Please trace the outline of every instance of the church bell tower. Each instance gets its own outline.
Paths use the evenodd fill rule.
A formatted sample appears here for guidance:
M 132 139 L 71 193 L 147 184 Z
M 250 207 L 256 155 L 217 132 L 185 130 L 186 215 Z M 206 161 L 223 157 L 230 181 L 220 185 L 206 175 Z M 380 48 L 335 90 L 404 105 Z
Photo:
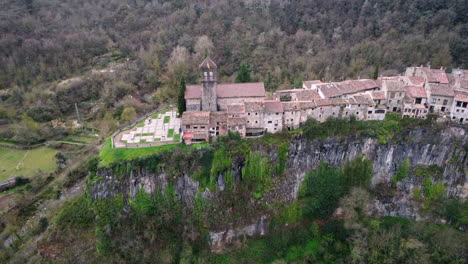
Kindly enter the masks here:
M 217 111 L 217 79 L 216 75 L 217 65 L 208 57 L 200 64 L 200 68 L 202 76 L 202 87 L 201 110 L 203 111 Z

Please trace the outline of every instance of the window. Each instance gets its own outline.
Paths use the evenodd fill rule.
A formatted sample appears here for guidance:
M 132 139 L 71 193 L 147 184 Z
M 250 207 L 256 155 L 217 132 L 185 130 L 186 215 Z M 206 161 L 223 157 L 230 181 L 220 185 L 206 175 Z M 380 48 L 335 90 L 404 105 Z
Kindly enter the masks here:
M 242 129 L 244 127 L 241 125 L 239 125 L 239 129 Z
M 248 115 L 250 115 L 250 112 L 248 112 Z
M 372 114 L 372 111 L 368 111 L 368 114 Z
M 358 104 L 358 107 L 360 107 L 360 104 Z
M 390 98 L 395 98 L 395 93 L 393 92 L 390 93 Z
M 273 123 L 271 122 L 273 121 L 268 121 L 269 124 Z
M 359 115 L 359 112 L 355 113 L 358 115 Z
M 212 78 L 214 74 L 213 73 L 213 72 L 209 72 L 209 74 Z
M 208 73 L 206 72 L 204 72 L 204 76 L 207 77 L 208 75 Z
M 194 126 L 193 129 L 198 129 L 198 126 Z
M 447 105 L 448 104 L 448 100 L 446 98 L 443 102 L 443 105 Z
M 416 104 L 421 104 L 422 102 L 422 98 L 416 98 L 415 101 Z
M 436 98 L 432 98 L 432 103 L 436 103 L 437 99 L 436 101 Z
M 250 123 L 250 121 L 247 121 L 247 123 Z
M 456 106 L 458 107 L 462 107 L 462 102 L 458 101 L 457 102 Z
M 259 121 L 255 121 L 256 125 L 258 122 Z
M 201 126 L 200 129 L 205 129 L 205 126 Z
M 255 115 L 258 115 L 258 113 L 255 113 Z
M 190 125 L 186 125 L 186 129 L 190 129 Z
M 468 102 L 464 102 L 462 106 L 464 108 L 466 108 L 468 106 Z

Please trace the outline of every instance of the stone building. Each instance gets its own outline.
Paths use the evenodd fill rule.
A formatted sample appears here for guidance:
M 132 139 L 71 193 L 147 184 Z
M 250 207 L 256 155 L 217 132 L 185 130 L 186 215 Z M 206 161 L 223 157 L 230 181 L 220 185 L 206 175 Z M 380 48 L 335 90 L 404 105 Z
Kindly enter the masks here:
M 329 117 L 344 118 L 355 116 L 357 120 L 383 120 L 387 112 L 400 112 L 404 117 L 425 118 L 430 111 L 446 115 L 450 112 L 450 119 L 459 123 L 466 123 L 468 118 L 468 70 L 459 70 L 452 74 L 446 74 L 443 69 L 437 70 L 426 67 L 408 67 L 404 76 L 381 77 L 377 80 L 366 79 L 327 83 L 316 80 L 304 82 L 303 88 L 277 91 L 273 95 L 273 100 L 266 100 L 265 91 L 263 83 L 217 83 L 217 65 L 207 57 L 200 66 L 202 84 L 187 86 L 185 97 L 187 109 L 182 116 L 183 139 L 188 143 L 206 141 L 211 137 L 227 134 L 228 131 L 238 132 L 242 137 L 257 137 L 265 134 L 296 129 L 311 118 L 324 123 Z

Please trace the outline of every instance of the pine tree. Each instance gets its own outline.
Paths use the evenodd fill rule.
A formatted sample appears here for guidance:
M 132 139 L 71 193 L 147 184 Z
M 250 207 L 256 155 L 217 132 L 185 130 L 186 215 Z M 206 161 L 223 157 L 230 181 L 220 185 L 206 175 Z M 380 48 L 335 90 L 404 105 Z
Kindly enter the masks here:
M 251 82 L 252 80 L 251 73 L 250 75 L 250 70 L 249 70 L 247 65 L 246 64 L 242 64 L 236 77 L 235 83 L 244 83 Z
M 186 85 L 185 78 L 183 75 L 180 80 L 179 87 L 178 101 L 177 103 L 178 111 L 179 115 L 186 111 L 186 107 L 185 96 Z

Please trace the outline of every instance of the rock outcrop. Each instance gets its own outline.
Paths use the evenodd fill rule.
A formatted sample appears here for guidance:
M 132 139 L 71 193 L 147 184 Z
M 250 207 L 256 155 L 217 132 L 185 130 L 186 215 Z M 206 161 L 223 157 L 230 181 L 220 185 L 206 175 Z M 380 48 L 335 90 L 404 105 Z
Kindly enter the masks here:
M 466 198 L 468 194 L 468 184 L 467 180 L 468 166 L 467 150 L 468 142 L 468 136 L 463 129 L 451 128 L 441 131 L 420 128 L 413 131 L 405 138 L 393 143 L 381 144 L 374 138 L 351 137 L 309 141 L 301 136 L 297 136 L 290 141 L 285 176 L 287 177 L 274 187 L 276 193 L 269 196 L 276 197 L 281 196 L 283 200 L 292 201 L 297 198 L 299 186 L 302 182 L 307 171 L 314 169 L 323 161 L 335 166 L 342 166 L 347 161 L 363 155 L 373 161 L 373 171 L 372 184 L 380 194 L 371 202 L 370 209 L 371 213 L 378 215 L 405 217 L 418 220 L 425 218 L 419 213 L 419 209 L 413 198 L 413 188 L 423 186 L 420 178 L 411 176 L 400 181 L 394 186 L 391 180 L 397 169 L 408 158 L 412 167 L 436 165 L 443 170 L 441 178 L 437 179 L 445 184 L 448 196 Z M 131 168 L 130 172 L 122 175 L 115 175 L 111 169 L 100 169 L 95 177 L 99 179 L 88 185 L 92 199 L 105 199 L 121 193 L 126 198 L 132 198 L 140 188 L 150 193 L 163 190 L 170 180 L 175 183 L 174 188 L 176 193 L 186 206 L 192 206 L 196 193 L 208 199 L 224 189 L 224 175 L 220 174 L 217 179 L 218 191 L 200 190 L 199 183 L 191 178 L 185 171 L 175 178 L 169 179 L 163 168 L 159 173 L 155 173 L 144 167 Z M 263 234 L 266 229 L 266 218 L 262 214 L 248 226 L 234 227 L 226 226 L 225 230 L 211 232 L 212 244 L 215 250 L 221 250 L 223 244 L 232 242 L 237 237 Z M 242 178 L 242 162 L 234 162 L 232 169 L 234 180 Z M 277 153 L 264 153 L 273 160 L 277 159 Z M 386 195 L 385 188 L 392 188 L 392 195 Z M 263 151 L 260 147 L 257 151 Z

